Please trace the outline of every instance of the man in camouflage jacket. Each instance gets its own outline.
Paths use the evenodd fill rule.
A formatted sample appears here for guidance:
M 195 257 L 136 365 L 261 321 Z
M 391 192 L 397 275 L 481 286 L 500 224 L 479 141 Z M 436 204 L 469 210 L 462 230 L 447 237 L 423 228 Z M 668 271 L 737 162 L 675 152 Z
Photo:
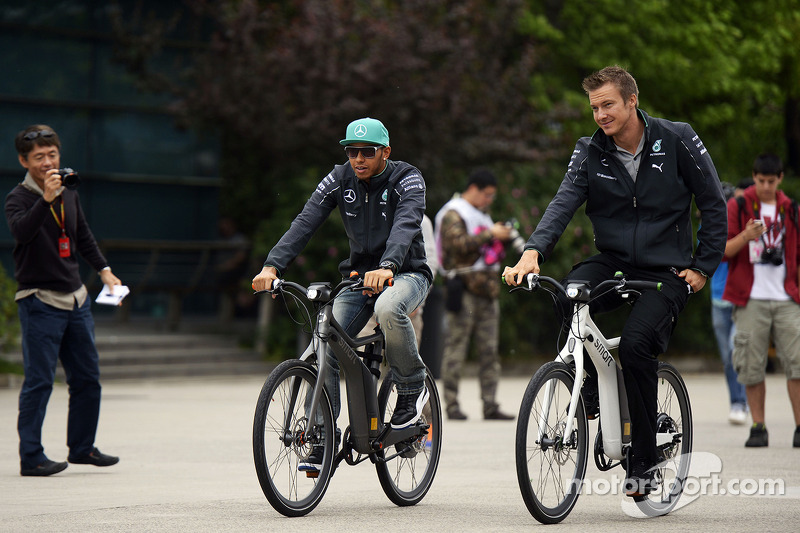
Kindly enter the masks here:
M 499 263 L 504 256 L 504 243 L 510 239 L 510 228 L 502 223 L 494 223 L 486 212 L 496 195 L 496 177 L 489 170 L 479 170 L 472 173 L 468 181 L 466 190 L 458 197 L 446 203 L 436 216 L 436 240 L 447 288 L 445 344 L 442 365 L 442 375 L 448 419 L 463 420 L 468 417 L 461 411 L 458 400 L 458 387 L 462 367 L 471 342 L 475 343 L 480 365 L 479 376 L 484 418 L 490 420 L 508 420 L 514 417 L 501 412 L 495 399 L 500 370 L 498 347 L 499 304 L 497 300 L 499 293 Z

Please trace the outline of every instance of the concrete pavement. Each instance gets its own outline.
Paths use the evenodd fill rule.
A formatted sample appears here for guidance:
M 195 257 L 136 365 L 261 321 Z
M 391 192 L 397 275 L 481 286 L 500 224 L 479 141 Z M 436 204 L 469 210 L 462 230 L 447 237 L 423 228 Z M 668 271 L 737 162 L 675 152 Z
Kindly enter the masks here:
M 462 380 L 461 405 L 471 418 L 465 422 L 445 421 L 442 459 L 432 489 L 418 505 L 400 509 L 383 495 L 373 466 L 368 462 L 352 467 L 340 465 L 321 504 L 307 517 L 288 519 L 274 511 L 261 493 L 252 462 L 251 439 L 253 410 L 264 376 L 105 382 L 97 446 L 104 452 L 121 456 L 121 463 L 108 469 L 73 464 L 64 472 L 48 478 L 20 478 L 16 428 L 18 387 L 0 390 L 0 530 L 13 532 L 160 531 L 204 532 L 301 529 L 311 531 L 518 531 L 540 525 L 526 510 L 517 486 L 514 455 L 515 422 L 490 422 L 481 420 L 477 379 Z M 744 449 L 749 428 L 727 424 L 727 394 L 722 374 L 685 374 L 694 413 L 695 452 L 709 452 L 722 460 L 721 488 L 730 489 L 732 483 L 748 492 L 762 479 L 783 482 L 783 496 L 708 494 L 665 517 L 638 520 L 623 512 L 624 495 L 597 493 L 609 488 L 596 480 L 622 475 L 621 468 L 600 474 L 590 458 L 587 477 L 595 492 L 582 495 L 570 516 L 558 528 L 567 531 L 617 531 L 629 525 L 639 531 L 660 531 L 672 527 L 685 531 L 793 531 L 800 520 L 800 450 L 790 447 L 794 428 L 783 376 L 769 376 L 767 386 L 767 425 L 770 432 L 770 448 Z M 65 460 L 67 386 L 57 385 L 50 400 L 43 438 L 47 455 L 54 460 Z M 502 379 L 498 398 L 504 409 L 516 413 L 529 376 Z M 597 423 L 592 422 L 592 441 Z

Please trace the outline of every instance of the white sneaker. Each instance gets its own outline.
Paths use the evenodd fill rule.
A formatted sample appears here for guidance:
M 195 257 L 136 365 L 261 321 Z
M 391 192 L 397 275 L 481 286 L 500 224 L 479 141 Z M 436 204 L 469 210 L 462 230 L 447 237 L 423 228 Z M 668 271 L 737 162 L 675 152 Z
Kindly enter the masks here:
M 731 424 L 736 425 L 744 425 L 747 420 L 747 412 L 746 407 L 740 404 L 733 404 L 729 413 L 728 419 Z

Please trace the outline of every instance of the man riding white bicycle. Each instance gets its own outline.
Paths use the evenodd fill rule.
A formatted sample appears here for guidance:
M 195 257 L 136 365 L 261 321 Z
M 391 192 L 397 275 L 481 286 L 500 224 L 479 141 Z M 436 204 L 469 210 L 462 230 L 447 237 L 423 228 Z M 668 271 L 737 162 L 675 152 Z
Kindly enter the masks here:
M 644 496 L 657 488 L 653 467 L 657 464 L 656 433 L 657 355 L 665 351 L 679 315 L 692 293 L 701 290 L 721 261 L 727 234 L 727 218 L 725 201 L 715 167 L 703 143 L 689 125 L 652 117 L 638 109 L 638 90 L 634 78 L 622 68 L 613 65 L 594 73 L 582 82 L 599 129 L 590 137 L 579 138 L 561 186 L 532 234 L 517 265 L 504 269 L 503 276 L 508 285 L 518 286 L 528 273 L 538 273 L 576 211 L 584 203 L 595 232 L 595 243 L 600 253 L 573 267 L 565 280 L 586 280 L 594 287 L 601 280 L 611 279 L 618 270 L 630 279 L 662 282 L 662 290 L 645 290 L 637 299 L 622 331 L 619 352 L 631 418 L 631 448 L 628 455 L 625 494 L 633 497 Z M 598 414 L 596 371 L 587 357 L 587 377 L 582 390 L 589 419 Z M 615 308 L 623 302 L 616 293 L 597 299 L 590 307 L 592 314 Z M 691 216 L 692 196 L 702 217 L 695 250 Z M 570 303 L 563 299 L 557 306 L 562 317 L 571 317 Z
M 350 164 L 337 165 L 319 184 L 289 229 L 269 253 L 261 272 L 253 278 L 253 290 L 271 290 L 273 283 L 297 256 L 333 210 L 338 206 L 350 244 L 350 257 L 340 263 L 339 270 L 346 278 L 355 270 L 372 291 L 350 292 L 337 299 L 333 308 L 334 317 L 350 336 L 356 336 L 374 312 L 385 336 L 386 357 L 391 367 L 393 380 L 397 385 L 398 399 L 391 421 L 392 428 L 399 429 L 413 425 L 421 416 L 421 407 L 427 402 L 428 392 L 424 384 L 426 370 L 418 351 L 414 331 L 408 315 L 424 301 L 432 281 L 432 273 L 427 265 L 421 228 L 425 205 L 425 182 L 419 170 L 406 162 L 388 160 L 391 150 L 388 131 L 378 119 L 364 118 L 349 123 L 342 141 Z M 329 354 L 332 370 L 326 385 L 331 395 L 335 418 L 340 412 L 339 369 L 336 359 Z M 314 469 L 321 463 L 322 450 L 314 450 L 303 469 Z M 394 279 L 391 287 L 383 288 L 388 279 Z

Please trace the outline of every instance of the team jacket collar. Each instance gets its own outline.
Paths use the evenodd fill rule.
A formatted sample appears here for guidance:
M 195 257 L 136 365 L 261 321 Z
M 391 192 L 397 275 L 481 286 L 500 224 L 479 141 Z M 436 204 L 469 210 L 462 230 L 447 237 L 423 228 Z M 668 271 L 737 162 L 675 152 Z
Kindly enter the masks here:
M 611 138 L 606 135 L 601 128 L 597 128 L 591 138 L 591 142 L 604 151 L 609 152 L 617 151 L 616 145 Z M 645 146 L 648 145 L 650 134 L 650 126 L 649 115 L 641 109 L 637 108 L 637 115 L 644 123 L 644 132 Z

